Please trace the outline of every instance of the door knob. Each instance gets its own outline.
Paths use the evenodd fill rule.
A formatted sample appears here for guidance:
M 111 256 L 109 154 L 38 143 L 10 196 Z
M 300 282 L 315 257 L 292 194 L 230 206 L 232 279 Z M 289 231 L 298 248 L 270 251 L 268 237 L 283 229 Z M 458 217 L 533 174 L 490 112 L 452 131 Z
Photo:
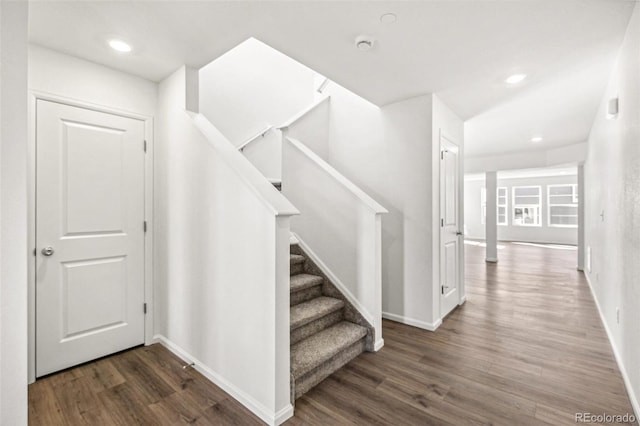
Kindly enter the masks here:
M 54 253 L 54 249 L 50 246 L 43 248 L 42 251 L 41 251 L 44 256 L 52 256 Z

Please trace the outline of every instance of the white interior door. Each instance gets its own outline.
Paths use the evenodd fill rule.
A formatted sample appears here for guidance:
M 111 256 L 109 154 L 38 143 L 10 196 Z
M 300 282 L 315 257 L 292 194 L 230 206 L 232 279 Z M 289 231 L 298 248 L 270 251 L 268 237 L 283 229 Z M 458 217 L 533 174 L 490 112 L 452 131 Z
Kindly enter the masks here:
M 440 260 L 440 302 L 441 318 L 446 315 L 460 303 L 461 257 L 463 240 L 460 219 L 460 168 L 460 151 L 458 145 L 441 134 L 440 142 L 441 149 L 440 185 L 441 201 Z
M 36 213 L 36 375 L 40 376 L 144 343 L 144 122 L 133 119 L 42 100 L 37 100 L 36 144 L 37 148 Z

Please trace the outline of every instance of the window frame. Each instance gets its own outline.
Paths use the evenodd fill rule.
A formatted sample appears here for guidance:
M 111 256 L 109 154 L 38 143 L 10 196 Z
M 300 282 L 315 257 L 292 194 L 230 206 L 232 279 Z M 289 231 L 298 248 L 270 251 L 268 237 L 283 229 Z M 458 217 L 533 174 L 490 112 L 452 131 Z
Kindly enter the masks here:
M 496 222 L 498 226 L 509 226 L 509 211 L 508 207 L 509 203 L 509 188 L 505 186 L 500 186 L 502 187 L 497 187 L 496 194 Z M 481 213 L 480 221 L 481 225 L 486 225 L 486 186 L 480 188 L 480 215 Z M 499 210 L 500 206 L 505 208 L 505 223 L 500 223 L 499 218 Z M 499 204 L 500 196 L 500 190 L 504 190 L 505 194 L 504 196 L 505 200 L 505 204 Z
M 496 212 L 497 216 L 496 220 L 498 226 L 509 226 L 509 192 L 508 187 L 497 187 L 496 200 Z M 504 218 L 505 216 L 505 223 L 500 223 L 499 218 L 499 208 L 504 206 L 505 210 Z M 499 204 L 500 198 L 500 190 L 504 190 L 505 204 Z
M 543 201 L 542 186 L 540 185 L 526 185 L 522 186 L 512 186 L 512 206 L 511 210 L 512 214 L 512 226 L 521 227 L 542 227 L 543 219 L 542 214 L 543 216 L 542 199 Z M 517 204 L 516 189 L 523 189 L 526 188 L 538 188 L 538 204 Z M 532 224 L 516 223 L 516 209 L 519 208 L 523 209 L 528 208 L 537 208 L 538 212 L 538 218 L 537 223 Z M 534 195 L 530 195 L 532 196 L 527 197 L 534 197 Z
M 557 228 L 578 228 L 578 208 L 579 204 L 577 184 L 566 183 L 568 184 L 553 184 L 547 185 L 547 226 Z M 551 206 L 568 207 L 576 207 L 576 225 L 566 224 L 552 224 L 551 221 L 552 216 L 551 213 Z M 568 186 L 572 187 L 572 191 L 571 196 L 574 201 L 570 204 L 562 203 L 560 204 L 551 202 L 551 188 L 558 187 L 568 187 Z M 564 196 L 569 196 L 567 195 L 561 195 Z

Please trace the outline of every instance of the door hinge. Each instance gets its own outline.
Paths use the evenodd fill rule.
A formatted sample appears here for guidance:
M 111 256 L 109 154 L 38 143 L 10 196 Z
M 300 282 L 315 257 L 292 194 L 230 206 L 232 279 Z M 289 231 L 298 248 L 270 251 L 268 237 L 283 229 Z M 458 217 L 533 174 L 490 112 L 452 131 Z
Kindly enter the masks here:
M 146 314 L 147 314 L 147 303 L 144 303 L 143 306 L 143 313 Z
M 144 140 L 144 151 L 146 154 L 147 150 L 147 142 L 148 141 Z
M 33 251 L 33 256 L 37 256 L 37 248 L 34 248 Z
M 143 229 L 146 234 L 147 231 L 147 221 L 144 221 L 143 224 Z
M 443 149 L 441 152 L 441 160 L 445 159 L 444 158 L 444 154 L 445 152 Z
M 441 227 L 444 227 L 444 220 L 445 219 L 441 218 Z

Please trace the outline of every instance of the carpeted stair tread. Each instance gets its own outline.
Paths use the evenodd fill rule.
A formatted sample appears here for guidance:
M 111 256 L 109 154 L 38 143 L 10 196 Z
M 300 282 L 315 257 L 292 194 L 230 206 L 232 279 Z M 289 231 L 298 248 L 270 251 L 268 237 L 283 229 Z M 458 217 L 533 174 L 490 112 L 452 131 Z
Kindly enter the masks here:
M 296 265 L 304 262 L 305 261 L 305 257 L 300 255 L 292 254 L 290 254 L 290 265 Z
M 301 303 L 290 308 L 290 329 L 293 330 L 302 326 L 310 323 L 315 320 L 323 317 L 344 307 L 344 302 L 338 299 L 322 296 L 324 297 L 318 297 L 306 302 Z
M 290 277 L 290 291 L 293 292 L 306 289 L 323 283 L 323 278 L 319 276 L 307 274 L 298 274 Z
M 291 346 L 291 372 L 296 379 L 306 373 L 326 362 L 339 353 L 364 337 L 367 333 L 367 329 L 352 322 L 342 321 Z

